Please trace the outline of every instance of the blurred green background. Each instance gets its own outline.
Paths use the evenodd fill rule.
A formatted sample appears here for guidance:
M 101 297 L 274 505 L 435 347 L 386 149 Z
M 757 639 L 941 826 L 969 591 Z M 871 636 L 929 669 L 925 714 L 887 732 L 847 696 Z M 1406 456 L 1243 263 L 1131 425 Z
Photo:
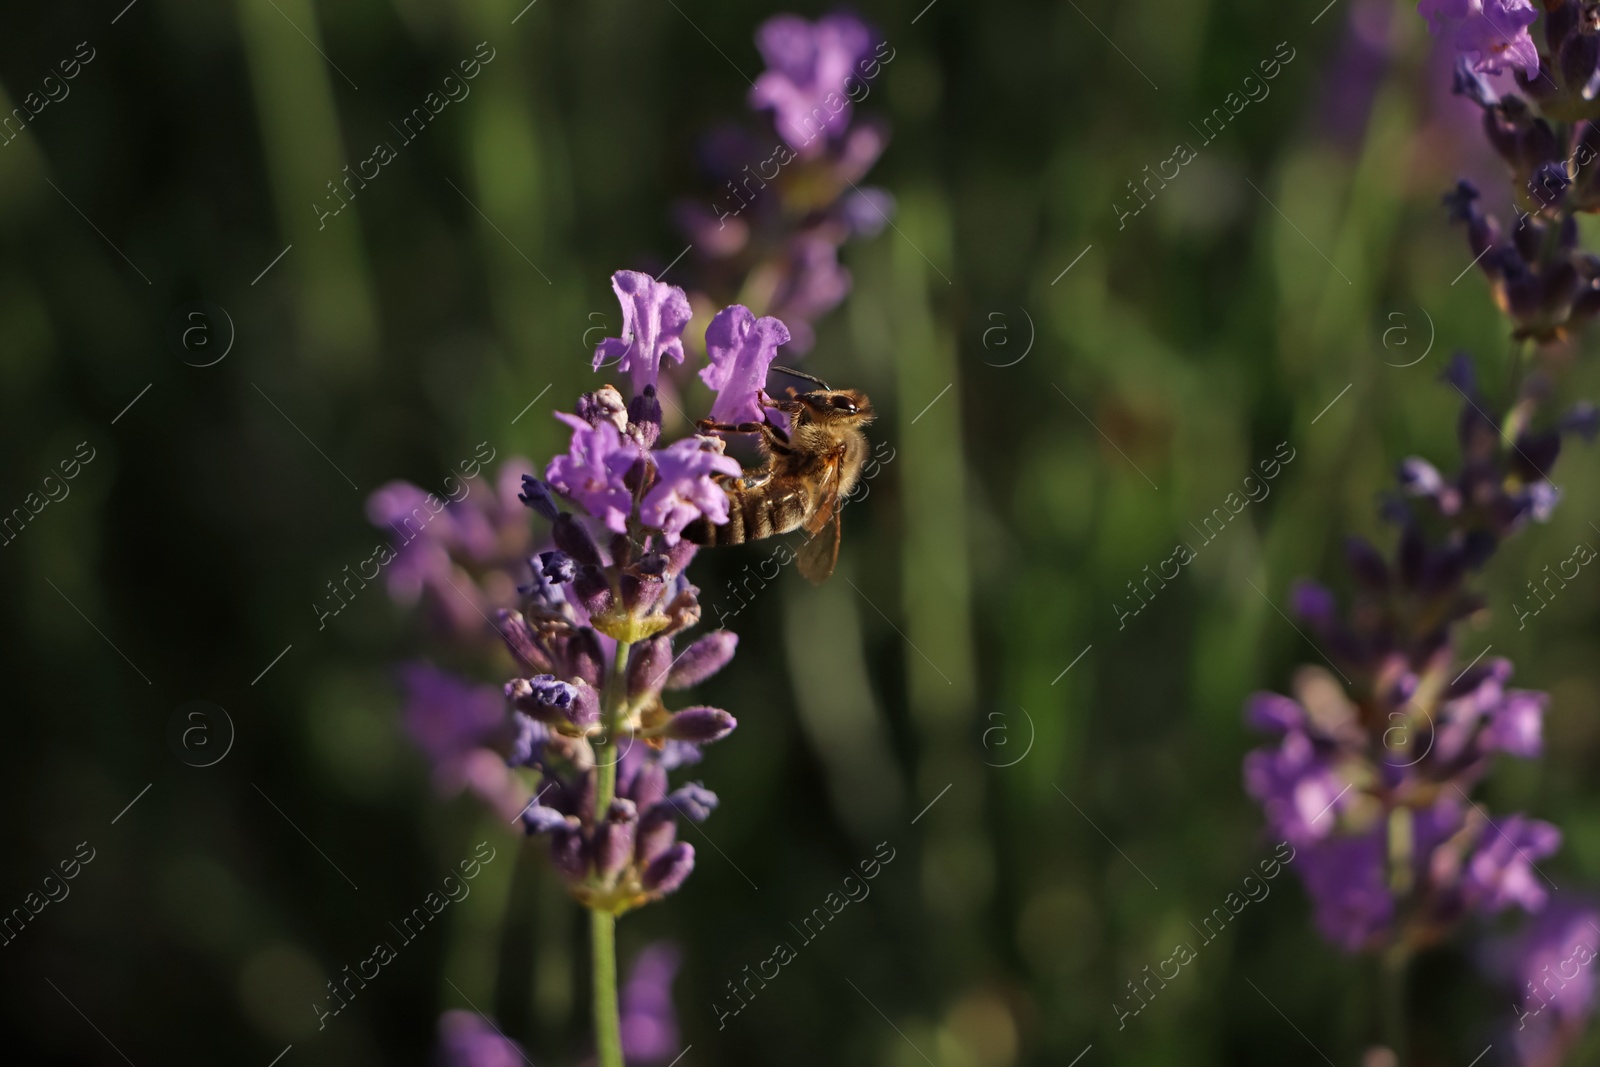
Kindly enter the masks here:
M 1404 454 L 1453 466 L 1455 393 L 1435 380 L 1447 352 L 1468 347 L 1489 383 L 1502 381 L 1510 344 L 1482 280 L 1437 198 L 1459 172 L 1478 176 L 1503 216 L 1506 186 L 1409 4 L 1046 2 L 861 3 L 897 55 L 860 113 L 887 118 L 895 137 L 870 179 L 898 197 L 897 228 L 845 248 L 855 291 L 823 321 L 806 369 L 871 394 L 895 457 L 848 516 L 839 574 L 815 590 L 790 573 L 737 618 L 739 657 L 702 692 L 742 721 L 697 770 L 723 800 L 686 888 L 620 924 L 623 966 L 646 941 L 670 935 L 687 957 L 675 991 L 689 1067 L 714 1064 L 1068 1064 L 1203 1064 L 1314 1062 L 1354 1063 L 1376 1034 L 1370 966 L 1320 943 L 1290 874 L 1120 1032 L 1112 1005 L 1272 849 L 1240 784 L 1242 699 L 1317 655 L 1274 609 L 1298 574 L 1334 575 L 1344 533 L 1379 536 L 1373 501 Z M 5 676 L 3 909 L 15 907 L 83 840 L 97 857 L 0 955 L 8 1063 L 260 1063 L 423 1064 L 441 1011 L 475 1004 L 546 1065 L 588 1056 L 583 929 L 544 861 L 468 797 L 441 802 L 399 724 L 390 664 L 432 652 L 414 618 L 372 588 L 320 633 L 310 603 L 373 545 L 364 496 L 395 477 L 432 487 L 480 442 L 542 463 L 561 442 L 551 413 L 592 385 L 593 311 L 614 322 L 613 269 L 661 269 L 684 244 L 668 217 L 675 198 L 704 195 L 693 160 L 701 131 L 728 118 L 769 130 L 744 104 L 761 19 L 824 7 L 706 0 L 348 0 L 99 0 L 11 7 L 0 35 L 0 80 L 10 109 L 85 40 L 96 57 L 0 154 L 0 510 L 15 507 L 83 440 L 96 458 L 0 555 Z M 1501 767 L 1483 795 L 1562 825 L 1567 843 L 1547 870 L 1565 890 L 1600 882 L 1600 686 L 1593 573 L 1521 633 L 1508 607 L 1527 577 L 1600 534 L 1593 451 L 1563 458 L 1564 507 L 1500 555 L 1485 583 L 1495 615 L 1474 640 L 1516 660 L 1518 684 L 1554 692 L 1545 760 Z M 1466 1063 L 1509 1017 L 1510 997 L 1478 983 L 1468 948 L 1433 953 L 1416 972 L 1417 1063 Z M 321 1034 L 308 1004 L 484 838 L 506 857 Z M 896 861 L 761 997 L 719 1032 L 711 1002 L 884 840 Z M 483 40 L 497 53 L 480 78 L 323 231 L 309 204 Z M 1124 630 L 1112 604 L 1284 440 L 1296 458 L 1257 503 Z M 194 698 L 227 708 L 238 738 L 216 766 L 188 767 L 168 744 L 168 720 Z M 224 308 L 237 336 L 227 359 L 204 368 L 174 340 L 195 300 Z M 1209 145 L 1192 128 L 1283 42 L 1295 58 Z M 1200 151 L 1145 212 L 1119 226 L 1114 204 L 1182 140 Z M 701 588 L 717 590 L 757 554 L 730 548 L 696 563 Z M 1595 368 L 1578 362 L 1564 388 L 1574 397 L 1600 394 Z

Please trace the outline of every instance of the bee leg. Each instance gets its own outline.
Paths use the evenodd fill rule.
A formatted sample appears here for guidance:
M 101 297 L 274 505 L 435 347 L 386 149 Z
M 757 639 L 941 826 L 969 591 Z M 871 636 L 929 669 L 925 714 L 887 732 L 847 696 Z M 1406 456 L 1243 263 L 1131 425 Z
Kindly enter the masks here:
M 761 433 L 764 423 L 746 422 L 736 424 L 718 423 L 711 420 L 700 420 L 696 422 L 697 430 L 703 433 L 715 432 L 724 433 Z

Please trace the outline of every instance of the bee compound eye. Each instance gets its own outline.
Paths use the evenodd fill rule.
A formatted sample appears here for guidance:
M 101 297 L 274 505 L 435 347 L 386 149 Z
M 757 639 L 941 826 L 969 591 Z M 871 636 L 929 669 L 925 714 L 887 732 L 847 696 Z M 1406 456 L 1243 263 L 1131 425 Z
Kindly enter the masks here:
M 831 403 L 834 408 L 852 414 L 857 411 L 856 404 L 847 397 L 839 396 L 832 397 Z

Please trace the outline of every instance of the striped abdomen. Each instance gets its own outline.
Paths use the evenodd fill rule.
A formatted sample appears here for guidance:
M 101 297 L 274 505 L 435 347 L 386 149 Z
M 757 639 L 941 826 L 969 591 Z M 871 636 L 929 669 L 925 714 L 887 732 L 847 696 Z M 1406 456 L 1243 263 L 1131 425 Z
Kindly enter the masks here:
M 807 502 L 800 488 L 769 480 L 765 485 L 748 489 L 737 485 L 725 486 L 729 501 L 729 522 L 717 526 L 702 518 L 694 521 L 682 531 L 683 538 L 695 544 L 711 546 L 738 544 L 789 532 L 800 527 L 806 518 Z

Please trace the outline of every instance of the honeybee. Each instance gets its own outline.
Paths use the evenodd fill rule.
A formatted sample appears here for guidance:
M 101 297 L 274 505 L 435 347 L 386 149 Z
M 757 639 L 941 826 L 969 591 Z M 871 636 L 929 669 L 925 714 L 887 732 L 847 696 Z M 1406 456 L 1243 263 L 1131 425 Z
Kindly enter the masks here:
M 727 425 L 703 420 L 696 424 L 701 433 L 758 433 L 764 465 L 737 478 L 722 476 L 718 479 L 729 498 L 729 522 L 718 526 L 701 517 L 684 529 L 682 536 L 693 543 L 706 546 L 737 544 L 804 529 L 809 537 L 796 555 L 800 573 L 815 585 L 827 580 L 836 566 L 841 535 L 840 514 L 844 500 L 857 485 L 871 449 L 862 429 L 876 418 L 869 399 L 857 390 L 835 390 L 816 377 L 774 365 L 773 370 L 815 383 L 820 388 L 779 400 L 768 399 L 768 405 L 787 414 L 791 422 L 787 433 L 764 421 Z

